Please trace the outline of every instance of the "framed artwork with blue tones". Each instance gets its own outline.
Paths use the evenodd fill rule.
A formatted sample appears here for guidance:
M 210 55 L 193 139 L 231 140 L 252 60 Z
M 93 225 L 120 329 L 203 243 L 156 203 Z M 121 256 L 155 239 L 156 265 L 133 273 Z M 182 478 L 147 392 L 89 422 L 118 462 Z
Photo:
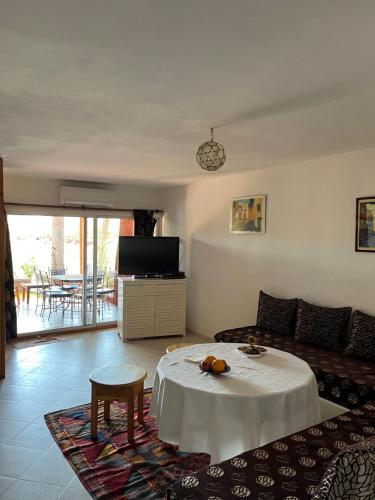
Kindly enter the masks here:
M 232 200 L 230 218 L 230 232 L 234 234 L 265 234 L 266 216 L 266 195 L 261 194 L 259 195 L 252 195 L 235 198 Z

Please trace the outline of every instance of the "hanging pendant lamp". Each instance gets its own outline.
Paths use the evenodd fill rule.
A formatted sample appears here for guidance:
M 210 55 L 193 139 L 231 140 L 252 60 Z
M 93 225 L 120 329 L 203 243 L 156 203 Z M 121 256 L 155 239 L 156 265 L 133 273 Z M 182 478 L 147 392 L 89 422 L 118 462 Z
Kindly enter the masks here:
M 205 142 L 199 146 L 196 156 L 197 163 L 199 164 L 202 169 L 209 171 L 216 171 L 222 167 L 226 159 L 226 155 L 224 147 L 218 143 L 214 139 L 214 135 L 213 128 L 211 128 L 211 137 L 210 141 Z

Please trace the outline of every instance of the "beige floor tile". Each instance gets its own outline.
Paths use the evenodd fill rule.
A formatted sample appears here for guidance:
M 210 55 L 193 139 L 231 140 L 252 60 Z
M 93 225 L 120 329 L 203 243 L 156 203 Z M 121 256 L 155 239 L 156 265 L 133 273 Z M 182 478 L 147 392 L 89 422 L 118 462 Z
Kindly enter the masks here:
M 2 400 L 0 407 L 0 419 L 8 419 L 17 420 L 28 423 L 32 422 L 41 415 L 45 413 L 48 408 L 48 405 L 25 401 L 21 402 L 15 401 Z
M 0 476 L 0 497 L 1 499 L 1 495 L 8 489 L 9 489 L 13 482 L 16 481 L 14 478 L 12 478 Z
M 41 456 L 42 452 L 35 450 L 7 445 L 0 445 L 0 454 L 1 474 L 6 477 L 19 478 L 25 471 L 28 468 Z
M 41 402 L 48 402 L 45 395 L 44 400 L 37 399 L 37 394 L 41 393 L 45 394 L 45 391 L 36 387 L 32 387 L 28 386 L 12 384 L 8 383 L 7 385 L 3 385 L 0 389 L 0 400 L 21 401 L 31 401 L 40 403 Z M 58 397 L 56 395 L 55 399 Z
M 81 489 L 76 489 L 68 487 L 69 488 L 65 488 L 62 494 L 59 498 L 59 500 L 89 500 L 92 498 L 90 494 L 85 490 L 83 486 L 82 485 Z
M 24 375 L 20 381 L 20 385 L 31 387 L 37 387 L 42 388 L 46 386 L 46 384 L 52 380 L 52 376 L 49 374 L 31 372 Z
M 45 451 L 49 449 L 53 443 L 53 438 L 46 425 L 36 424 L 31 424 L 16 434 L 9 442 L 10 445 L 33 449 L 38 450 Z
M 22 474 L 21 479 L 56 485 L 65 487 L 70 483 L 74 475 L 74 472 L 67 461 L 59 450 L 54 448 L 50 448 L 37 459 L 38 460 Z
M 7 444 L 20 432 L 28 425 L 24 422 L 16 420 L 4 419 L 0 419 L 0 444 Z M 1 463 L 0 465 L 0 474 L 1 472 Z
M 57 500 L 61 496 L 64 491 L 63 487 L 22 480 L 17 480 L 11 484 L 9 488 L 0 496 L 1 500 Z M 70 499 L 74 500 L 74 498 Z

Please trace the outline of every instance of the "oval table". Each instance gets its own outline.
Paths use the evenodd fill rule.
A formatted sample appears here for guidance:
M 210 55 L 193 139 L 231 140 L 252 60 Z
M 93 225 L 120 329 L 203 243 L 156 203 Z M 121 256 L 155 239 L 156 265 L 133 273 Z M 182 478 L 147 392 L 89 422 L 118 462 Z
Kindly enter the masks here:
M 160 439 L 171 444 L 178 445 L 180 450 L 186 452 L 204 452 L 211 455 L 211 463 L 217 463 L 247 450 L 255 448 L 320 422 L 320 408 L 317 384 L 314 374 L 306 362 L 288 353 L 267 347 L 268 353 L 256 358 L 249 358 L 237 349 L 245 344 L 226 343 L 208 343 L 182 348 L 163 356 L 158 365 L 155 376 L 150 414 L 156 416 Z M 192 361 L 201 359 L 209 354 L 226 359 L 232 370 L 222 375 L 205 374 Z

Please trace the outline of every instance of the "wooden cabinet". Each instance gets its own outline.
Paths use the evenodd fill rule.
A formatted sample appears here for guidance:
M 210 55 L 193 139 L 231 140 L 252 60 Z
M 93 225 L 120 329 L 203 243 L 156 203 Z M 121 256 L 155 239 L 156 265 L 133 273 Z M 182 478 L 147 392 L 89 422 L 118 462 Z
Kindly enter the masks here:
M 120 336 L 125 340 L 134 338 L 185 335 L 186 309 L 186 282 L 182 279 L 173 280 L 151 279 L 146 280 L 120 277 L 118 289 L 119 297 L 119 319 L 118 324 Z

